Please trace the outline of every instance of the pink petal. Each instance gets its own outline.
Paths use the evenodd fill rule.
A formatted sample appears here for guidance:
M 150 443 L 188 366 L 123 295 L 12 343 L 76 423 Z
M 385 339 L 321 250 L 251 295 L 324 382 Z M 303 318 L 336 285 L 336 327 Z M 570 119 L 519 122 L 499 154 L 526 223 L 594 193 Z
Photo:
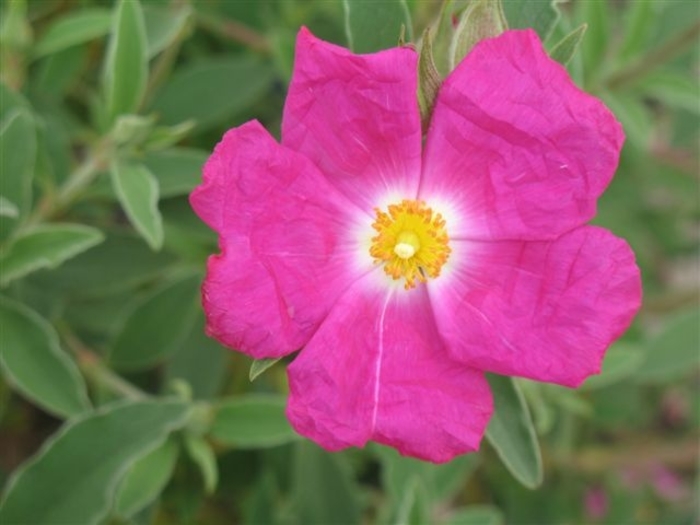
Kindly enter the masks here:
M 204 183 L 191 194 L 191 205 L 199 216 L 219 234 L 221 254 L 209 258 L 206 279 L 203 286 L 203 299 L 207 320 L 207 332 L 225 344 L 257 358 L 280 356 L 296 350 L 306 343 L 335 300 L 362 272 L 355 264 L 353 239 L 349 238 L 354 214 L 365 216 L 332 187 L 308 160 L 275 142 L 258 122 L 254 121 L 227 132 L 204 167 Z
M 416 196 L 420 174 L 421 132 L 419 111 L 416 97 L 417 83 L 417 54 L 409 48 L 397 48 L 367 55 L 355 55 L 347 50 L 315 38 L 307 29 L 302 28 L 298 35 L 293 76 L 286 101 L 282 126 L 283 144 L 302 153 L 313 161 L 335 186 L 366 210 L 373 210 L 378 204 L 375 197 L 393 193 L 410 198 Z
M 435 462 L 445 462 L 457 455 L 477 450 L 492 410 L 490 391 L 482 373 L 458 363 L 448 357 L 436 331 L 425 288 L 415 289 L 409 293 L 372 289 L 366 279 L 355 284 L 338 302 L 314 336 L 288 369 L 291 393 L 287 413 L 294 429 L 330 450 L 338 450 L 350 446 L 362 446 L 370 439 L 395 447 L 400 453 Z
M 623 139 L 623 131 L 611 112 L 597 99 L 585 93 L 575 86 L 564 68 L 548 57 L 535 33 L 528 30 L 507 32 L 493 39 L 482 41 L 447 78 L 440 91 L 428 134 L 420 196 L 428 202 L 441 197 L 448 200 L 463 219 L 457 230 L 452 229 L 451 236 L 472 239 L 552 239 L 592 218 L 596 211 L 596 201 L 610 181 L 616 168 Z
M 591 374 L 599 373 L 605 350 L 628 326 L 640 306 L 641 298 L 640 273 L 628 244 L 602 228 L 586 226 L 574 230 L 551 242 L 455 242 L 462 261 L 444 281 L 439 278 L 431 283 L 430 293 L 439 330 L 453 356 L 473 367 L 506 375 L 514 375 L 576 387 Z

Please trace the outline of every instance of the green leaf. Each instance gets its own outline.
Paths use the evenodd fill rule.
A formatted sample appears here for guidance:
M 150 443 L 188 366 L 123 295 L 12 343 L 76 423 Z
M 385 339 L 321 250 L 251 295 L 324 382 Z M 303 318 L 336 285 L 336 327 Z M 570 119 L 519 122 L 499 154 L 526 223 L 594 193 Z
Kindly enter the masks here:
M 157 179 L 161 198 L 170 197 L 189 194 L 202 180 L 202 168 L 210 153 L 203 150 L 188 148 L 172 148 L 162 151 L 148 153 L 143 160 L 144 163 Z
M 54 224 L 41 225 L 23 231 L 12 240 L 10 245 L 0 256 L 0 265 L 2 269 L 2 275 L 0 279 L 0 285 L 5 286 L 11 281 L 41 268 L 55 268 L 65 261 L 98 244 L 104 240 L 104 236 L 98 229 L 87 226 L 76 224 Z
M 280 520 L 276 519 L 275 512 L 276 511 L 275 504 L 278 498 L 278 491 L 276 481 L 277 475 L 268 467 L 264 467 L 257 477 L 257 481 L 252 489 L 252 493 L 243 509 L 244 513 L 242 523 L 273 525 L 280 525 Z
M 0 511 L 0 523 L 54 524 L 65 523 L 84 525 L 102 523 L 110 509 L 110 505 L 118 484 L 131 465 L 161 443 L 169 433 L 185 424 L 189 409 L 187 405 L 179 401 L 155 400 L 114 405 L 69 422 L 45 443 L 41 450 L 14 473 L 10 480 Z
M 205 335 L 205 319 L 201 309 L 197 309 L 195 321 L 188 336 L 181 338 L 181 342 L 176 350 L 168 360 L 165 366 L 165 382 L 168 383 L 178 379 L 183 380 L 191 387 L 193 399 L 209 399 L 217 395 L 226 377 L 229 351 L 223 347 L 215 340 Z
M 641 350 L 633 345 L 618 342 L 611 347 L 606 354 L 602 367 L 602 372 L 598 375 L 589 377 L 581 387 L 584 389 L 593 389 L 603 387 L 620 381 L 630 376 L 637 370 L 644 360 L 645 356 Z
M 0 174 L 2 174 L 2 196 L 18 207 L 19 217 L 25 217 L 31 205 L 32 189 L 37 141 L 34 120 L 29 110 L 22 107 L 16 107 L 6 113 L 0 125 Z M 7 225 L 2 230 L 2 236 L 6 236 L 8 232 Z M 3 219 L 3 223 L 9 222 Z
M 443 78 L 451 72 L 451 54 L 450 50 L 454 34 L 454 29 L 453 20 L 457 18 L 462 11 L 464 6 L 460 4 L 456 5 L 450 0 L 446 0 L 442 2 L 437 18 L 433 24 L 429 29 L 432 37 L 430 44 L 435 68 L 439 74 L 440 78 Z M 425 46 L 425 40 L 421 43 Z
M 636 98 L 606 91 L 601 93 L 603 100 L 621 122 L 630 143 L 640 149 L 646 149 L 651 137 L 654 124 L 650 112 L 643 102 Z
M 214 493 L 218 484 L 218 471 L 216 457 L 212 448 L 209 443 L 200 437 L 190 435 L 185 436 L 185 446 L 188 453 L 193 462 L 198 466 L 202 475 L 204 482 L 205 493 L 210 494 Z
M 662 383 L 671 381 L 697 371 L 700 360 L 700 308 L 676 313 L 668 318 L 660 332 L 651 338 L 646 345 L 646 358 L 635 374 L 635 378 L 641 382 L 648 383 Z
M 193 324 L 198 306 L 200 277 L 197 275 L 184 277 L 157 290 L 143 301 L 138 303 L 127 317 L 123 328 L 114 342 L 109 361 L 115 368 L 122 370 L 133 370 L 147 368 L 165 359 L 177 349 L 180 342 L 189 332 Z
M 437 69 L 432 45 L 433 37 L 430 27 L 423 32 L 422 43 L 419 56 L 418 71 L 419 84 L 418 87 L 418 98 L 421 114 L 421 121 L 423 130 L 427 130 L 432 114 L 436 98 L 442 82 L 442 78 Z
M 155 116 L 150 115 L 146 117 L 132 114 L 123 114 L 117 116 L 111 133 L 111 136 L 116 146 L 124 149 L 135 148 L 139 147 L 150 135 L 156 120 Z
M 69 417 L 84 412 L 90 408 L 90 403 L 87 397 L 85 384 L 75 364 L 60 347 L 58 337 L 51 325 L 35 312 L 23 305 L 4 298 L 0 298 L 0 366 L 10 382 L 24 395 L 47 411 L 60 417 Z
M 479 41 L 497 36 L 509 28 L 503 12 L 501 0 L 471 0 L 461 15 L 460 21 L 455 31 L 450 50 L 450 62 L 451 70 L 455 68 Z
M 564 37 L 556 44 L 551 48 L 550 57 L 561 64 L 566 65 L 572 59 L 576 52 L 587 29 L 587 24 L 583 24 Z
M 416 478 L 420 479 L 427 491 L 428 499 L 432 502 L 446 502 L 452 499 L 478 466 L 479 458 L 478 454 L 473 454 L 458 456 L 448 463 L 440 464 L 433 464 L 410 457 L 402 456 L 393 448 L 377 445 L 376 449 L 382 465 L 382 484 L 389 493 L 394 501 L 398 501 L 408 489 L 408 485 L 411 479 Z
M 154 5 L 146 5 L 143 10 L 147 40 L 147 54 L 149 58 L 152 58 L 169 46 L 183 29 L 189 20 L 192 12 L 188 4 L 184 4 L 173 9 L 173 6 L 161 7 Z
M 369 53 L 398 46 L 402 28 L 405 28 L 407 41 L 412 41 L 412 24 L 410 14 L 405 0 L 386 0 L 379 2 L 368 2 L 364 0 L 343 0 L 346 34 L 350 48 L 357 53 Z
M 126 518 L 131 517 L 156 499 L 161 493 L 172 476 L 178 456 L 178 446 L 172 439 L 166 439 L 163 443 L 153 450 L 133 463 L 121 482 L 118 488 L 114 511 L 119 516 Z
M 495 410 L 486 432 L 487 438 L 498 454 L 504 464 L 515 478 L 526 487 L 535 488 L 541 484 L 543 475 L 540 450 L 529 411 L 519 387 L 511 378 L 490 374 L 486 374 L 493 393 Z
M 398 506 L 398 511 L 396 515 L 396 522 L 401 524 L 412 525 L 423 525 L 430 522 L 430 507 L 426 490 L 420 479 L 416 477 L 412 477 L 406 485 L 407 487 L 402 496 Z
M 33 51 L 34 58 L 56 53 L 73 46 L 81 44 L 108 34 L 112 25 L 113 17 L 111 10 L 100 8 L 83 8 L 83 9 L 71 11 L 56 20 L 43 34 L 37 43 Z
M 249 374 L 249 379 L 251 382 L 253 381 L 271 367 L 283 358 L 274 358 L 262 359 L 254 360 L 250 367 Z
M 162 220 L 158 207 L 159 190 L 157 180 L 145 165 L 123 162 L 115 162 L 110 169 L 112 185 L 124 211 L 132 224 L 154 251 L 162 248 L 163 238 L 163 229 Z
M 78 81 L 84 73 L 85 65 L 91 51 L 88 46 L 74 46 L 47 56 L 40 60 L 36 67 L 36 74 L 32 76 L 31 91 L 39 94 L 44 101 L 49 100 L 56 103 L 56 107 L 60 107 L 62 99 Z M 43 113 L 42 123 L 51 129 L 59 129 L 63 130 L 66 126 L 65 115 L 50 115 Z M 71 151 L 66 151 L 61 154 L 65 156 L 70 155 Z M 48 136 L 46 140 L 51 141 L 55 138 Z M 50 133 L 49 129 L 45 129 L 45 133 Z M 75 124 L 69 121 L 69 125 Z
M 52 271 L 39 271 L 29 277 L 33 284 L 49 290 L 81 297 L 92 297 L 124 291 L 156 278 L 169 270 L 175 261 L 173 256 L 165 252 L 153 253 L 141 240 L 130 234 L 109 234 L 104 242 L 68 261 Z
M 700 92 L 700 84 L 697 77 L 692 79 L 690 75 L 674 71 L 662 71 L 652 73 L 643 78 L 636 88 L 645 95 L 656 99 L 664 103 L 669 107 L 687 111 L 699 116 L 700 112 L 700 104 L 698 101 L 698 95 Z
M 222 444 L 242 448 L 261 448 L 281 445 L 298 439 L 297 435 L 288 423 L 285 414 L 286 401 L 283 397 L 267 395 L 248 395 L 221 402 L 217 407 L 213 425 L 211 431 L 211 437 Z
M 117 6 L 107 51 L 103 78 L 105 99 L 108 119 L 111 123 L 119 114 L 135 113 L 139 107 L 147 86 L 148 68 L 147 43 L 144 18 L 139 0 L 120 0 Z
M 504 0 L 503 6 L 508 24 L 511 29 L 518 29 L 533 28 L 538 34 L 543 42 L 548 38 L 559 18 L 559 12 L 556 6 L 559 0 Z
M 588 26 L 587 38 L 581 42 L 580 50 L 584 73 L 587 85 L 594 85 L 596 80 L 603 77 L 608 66 L 606 58 L 608 53 L 609 39 L 612 34 L 609 24 L 611 19 L 608 0 L 587 0 L 583 2 L 575 2 L 574 7 L 576 20 Z
M 17 218 L 19 215 L 19 208 L 13 203 L 11 201 L 0 195 L 0 216 L 3 216 L 13 218 Z
M 12 113 L 19 109 L 23 109 L 31 111 L 31 106 L 25 97 L 20 93 L 8 87 L 4 81 L 0 81 L 0 119 L 4 120 Z
M 505 522 L 504 516 L 498 508 L 487 505 L 475 505 L 456 509 L 446 521 L 444 525 L 503 525 Z
M 196 121 L 200 129 L 228 120 L 264 94 L 270 87 L 274 78 L 274 71 L 272 66 L 250 57 L 238 57 L 205 61 L 199 61 L 188 67 L 184 67 L 172 75 L 169 81 L 155 97 L 151 110 L 160 115 L 163 123 L 173 125 L 192 119 Z
M 293 478 L 293 500 L 296 507 L 298 522 L 304 524 L 335 524 L 342 517 L 343 523 L 354 524 L 361 522 L 361 517 L 357 491 L 352 474 L 342 455 L 327 452 L 305 439 L 296 445 Z
M 154 128 L 148 138 L 143 144 L 143 148 L 147 151 L 156 151 L 163 150 L 170 148 L 184 139 L 188 135 L 189 135 L 196 126 L 195 120 L 189 120 L 173 126 L 159 126 Z
M 656 21 L 658 6 L 651 2 L 632 2 L 627 5 L 622 14 L 624 19 L 624 29 L 620 32 L 622 36 L 622 41 L 619 47 L 618 58 L 627 63 L 634 56 L 646 51 L 646 41 L 651 34 Z

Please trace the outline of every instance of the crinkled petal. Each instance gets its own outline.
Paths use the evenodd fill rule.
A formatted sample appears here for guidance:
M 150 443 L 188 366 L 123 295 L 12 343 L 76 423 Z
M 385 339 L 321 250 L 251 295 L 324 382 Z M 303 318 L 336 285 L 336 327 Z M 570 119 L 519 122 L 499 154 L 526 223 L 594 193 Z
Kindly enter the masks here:
M 439 93 L 427 139 L 420 195 L 426 201 L 447 200 L 462 219 L 450 229 L 450 236 L 469 239 L 520 239 L 549 240 L 587 222 L 596 213 L 596 201 L 610 181 L 616 168 L 624 136 L 621 126 L 602 102 L 576 87 L 563 67 L 548 57 L 535 33 L 527 31 L 507 31 L 500 36 L 480 42 L 445 81 Z
M 417 55 L 410 48 L 397 48 L 366 55 L 355 55 L 345 49 L 317 39 L 306 29 L 302 27 L 297 40 L 294 70 L 284 110 L 282 129 L 283 144 L 300 152 L 312 160 L 334 185 L 365 210 L 373 210 L 377 205 L 376 196 L 391 195 L 412 198 L 417 194 L 420 175 L 421 135 L 420 118 L 416 95 L 417 85 Z
M 625 241 L 600 228 L 585 226 L 574 230 L 551 242 L 506 241 L 487 243 L 467 241 L 455 243 L 461 262 L 443 282 L 441 277 L 430 283 L 430 295 L 439 331 L 452 355 L 470 366 L 505 375 L 513 375 L 575 387 L 590 375 L 598 373 L 606 349 L 629 326 L 641 303 L 641 279 L 632 251 Z
M 310 438 L 329 450 L 337 450 L 350 446 L 363 446 L 369 439 L 394 447 L 403 454 L 436 462 L 448 461 L 456 455 L 477 450 L 492 410 L 491 393 L 482 373 L 452 360 L 447 354 L 436 331 L 425 287 L 407 293 L 394 293 L 368 285 L 369 278 L 358 282 L 341 298 L 313 337 L 288 369 L 291 393 L 287 413 L 292 424 L 299 433 Z
M 221 254 L 210 257 L 203 289 L 203 300 L 209 334 L 229 346 L 257 358 L 281 356 L 296 350 L 306 343 L 335 300 L 364 271 L 357 264 L 355 241 L 349 236 L 353 220 L 365 215 L 335 190 L 309 161 L 298 154 L 277 144 L 258 122 L 253 121 L 227 132 L 204 167 L 204 182 L 191 194 L 191 204 L 196 213 L 213 229 L 218 232 Z

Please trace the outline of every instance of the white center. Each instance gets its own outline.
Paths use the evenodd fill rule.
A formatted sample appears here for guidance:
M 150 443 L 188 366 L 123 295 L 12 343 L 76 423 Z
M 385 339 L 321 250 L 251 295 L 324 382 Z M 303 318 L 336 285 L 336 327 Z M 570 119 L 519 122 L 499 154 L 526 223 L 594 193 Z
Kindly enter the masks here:
M 399 242 L 394 246 L 394 252 L 399 258 L 404 259 L 409 259 L 415 255 L 416 251 L 415 247 L 412 244 Z

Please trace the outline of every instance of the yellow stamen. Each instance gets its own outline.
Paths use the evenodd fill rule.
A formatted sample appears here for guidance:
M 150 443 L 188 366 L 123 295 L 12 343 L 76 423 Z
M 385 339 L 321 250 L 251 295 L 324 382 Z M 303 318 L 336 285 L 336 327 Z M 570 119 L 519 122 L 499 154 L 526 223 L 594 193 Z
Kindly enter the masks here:
M 409 289 L 415 287 L 417 282 L 426 282 L 428 278 L 437 278 L 451 251 L 445 221 L 441 214 L 435 212 L 421 201 L 411 200 L 402 200 L 401 203 L 389 205 L 387 213 L 375 208 L 376 218 L 372 226 L 377 233 L 372 239 L 370 254 L 378 262 L 384 264 L 384 270 L 386 274 L 396 280 L 403 277 L 405 281 L 404 288 Z

